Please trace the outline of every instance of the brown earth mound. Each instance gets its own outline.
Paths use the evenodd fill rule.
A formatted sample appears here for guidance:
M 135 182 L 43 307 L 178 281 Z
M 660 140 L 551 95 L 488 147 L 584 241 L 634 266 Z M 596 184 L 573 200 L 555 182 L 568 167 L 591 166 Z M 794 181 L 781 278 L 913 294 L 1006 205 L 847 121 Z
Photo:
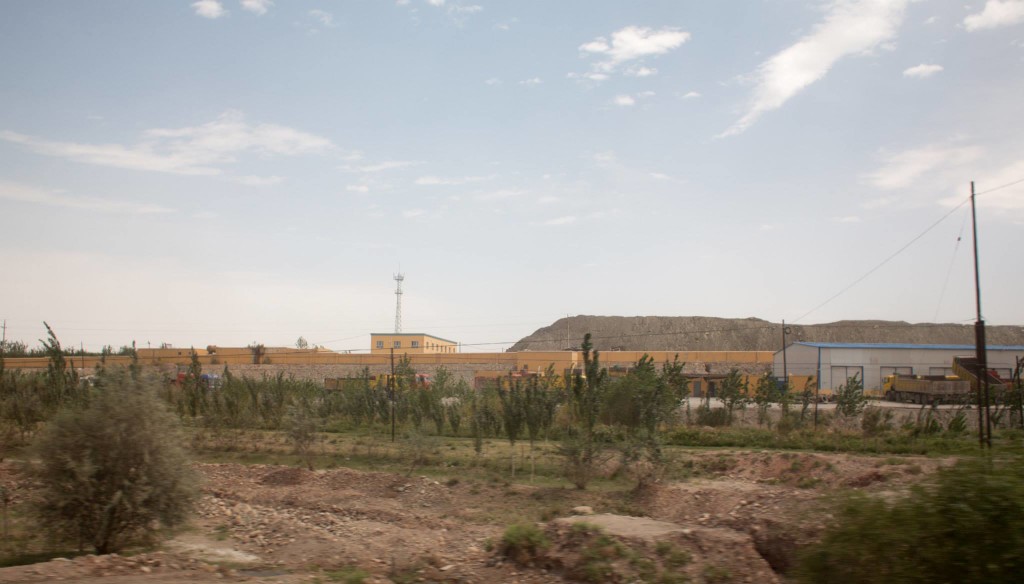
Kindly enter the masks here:
M 511 347 L 509 351 L 554 351 L 580 347 L 585 333 L 591 333 L 594 347 L 599 350 L 666 350 L 775 351 L 782 346 L 782 325 L 757 318 L 735 319 L 707 317 L 615 316 L 592 316 L 582 315 L 562 319 L 523 338 Z M 973 324 L 915 324 L 899 321 L 863 320 L 811 325 L 789 325 L 788 341 L 872 343 L 953 344 L 974 344 Z M 1024 345 L 1024 327 L 1013 325 L 987 327 L 987 342 L 993 345 Z

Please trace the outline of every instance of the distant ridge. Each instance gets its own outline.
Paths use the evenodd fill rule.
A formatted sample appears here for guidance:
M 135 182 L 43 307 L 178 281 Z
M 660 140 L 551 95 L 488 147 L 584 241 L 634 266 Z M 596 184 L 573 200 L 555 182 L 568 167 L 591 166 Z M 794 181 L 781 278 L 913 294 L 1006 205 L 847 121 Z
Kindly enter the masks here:
M 560 319 L 522 339 L 511 347 L 509 351 L 548 351 L 580 346 L 584 333 L 592 332 L 594 347 L 600 350 L 669 350 L 776 351 L 782 347 L 782 325 L 757 318 L 736 319 L 692 316 L 684 317 L 641 316 L 633 317 L 582 315 Z M 937 344 L 974 344 L 973 324 L 913 324 L 901 321 L 851 320 L 811 325 L 788 325 L 787 341 Z M 987 342 L 991 345 L 1024 345 L 1024 327 L 1012 325 L 986 327 Z

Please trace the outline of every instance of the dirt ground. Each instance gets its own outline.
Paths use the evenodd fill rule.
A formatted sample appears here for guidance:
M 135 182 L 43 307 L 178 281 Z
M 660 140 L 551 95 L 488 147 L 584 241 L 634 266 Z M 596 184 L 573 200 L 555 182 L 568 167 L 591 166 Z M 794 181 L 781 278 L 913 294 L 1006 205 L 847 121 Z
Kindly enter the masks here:
M 689 452 L 682 460 L 693 479 L 654 486 L 643 492 L 555 488 L 460 477 L 457 470 L 447 478 L 342 469 L 319 471 L 272 465 L 196 464 L 204 479 L 203 495 L 191 524 L 157 550 L 125 556 L 84 556 L 0 569 L 0 582 L 284 582 L 356 582 L 357 569 L 366 573 L 366 582 L 562 582 L 569 578 L 628 582 L 627 557 L 631 566 L 683 574 L 692 582 L 780 582 L 798 545 L 814 539 L 826 521 L 826 503 L 842 490 L 861 489 L 885 495 L 897 493 L 947 461 L 932 458 L 864 456 L 789 452 L 716 450 Z M 524 521 L 543 527 L 552 545 L 544 555 L 524 562 L 502 556 L 497 546 L 507 525 Z M 626 553 L 602 544 L 604 576 L 580 571 L 587 554 L 572 523 L 596 525 Z M 0 463 L 0 482 L 14 494 L 13 506 L 26 503 L 35 491 L 14 462 Z M 680 561 L 669 562 L 666 550 L 671 550 Z

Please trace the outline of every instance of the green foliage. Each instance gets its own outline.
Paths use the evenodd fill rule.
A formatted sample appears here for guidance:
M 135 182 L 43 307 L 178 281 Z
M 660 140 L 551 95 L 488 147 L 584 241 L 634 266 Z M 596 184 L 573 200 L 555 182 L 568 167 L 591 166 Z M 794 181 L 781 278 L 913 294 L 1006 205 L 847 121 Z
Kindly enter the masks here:
M 863 411 L 867 403 L 867 399 L 863 390 L 863 385 L 859 377 L 856 373 L 853 377 L 849 377 L 846 384 L 839 387 L 835 394 L 836 410 L 836 414 L 846 417 L 855 417 Z
M 753 399 L 757 408 L 757 419 L 759 425 L 766 425 L 771 428 L 771 419 L 769 412 L 771 404 L 781 400 L 785 392 L 780 390 L 778 382 L 770 372 L 765 372 L 758 380 L 755 390 Z
M 584 489 L 593 477 L 604 447 L 603 437 L 596 431 L 600 411 L 607 385 L 607 371 L 600 367 L 599 352 L 592 350 L 591 335 L 587 333 L 582 344 L 584 364 L 583 373 L 575 373 L 572 380 L 568 407 L 571 419 L 571 426 L 566 429 L 559 450 L 565 460 L 567 478 L 579 489 Z
M 869 407 L 864 410 L 861 419 L 861 428 L 865 436 L 877 436 L 892 429 L 892 422 L 894 415 L 893 411 L 887 408 Z
M 508 527 L 504 532 L 499 549 L 500 553 L 521 564 L 530 564 L 545 550 L 549 547 L 550 543 L 542 531 L 536 525 L 528 524 L 515 524 Z
M 727 416 L 728 424 L 732 424 L 734 417 L 734 411 L 738 409 L 743 410 L 750 402 L 749 389 L 747 384 L 739 370 L 734 368 L 727 375 L 722 381 L 719 388 L 718 397 L 723 403 Z
M 798 571 L 800 582 L 861 583 L 979 583 L 994 584 L 1019 582 L 1024 565 L 1024 479 L 1019 460 L 1005 461 L 972 460 L 939 471 L 933 482 L 913 488 L 909 495 L 892 503 L 860 494 L 846 498 L 839 505 L 833 522 L 819 543 L 810 547 L 803 556 Z
M 195 495 L 192 474 L 179 444 L 176 424 L 156 398 L 152 382 L 135 382 L 126 371 L 109 372 L 99 382 L 89 403 L 67 408 L 59 414 L 37 439 L 38 462 L 36 477 L 43 491 L 37 511 L 40 526 L 56 537 L 92 547 L 98 553 L 108 553 L 122 549 L 126 544 L 152 537 L 158 525 L 165 527 L 176 525 L 185 519 Z
M 366 580 L 370 578 L 370 574 L 366 571 L 357 567 L 345 567 L 340 569 L 327 571 L 325 573 L 329 581 L 334 582 L 340 582 L 344 584 L 363 584 Z
M 314 471 L 312 453 L 312 448 L 317 440 L 317 434 L 320 425 L 318 419 L 314 416 L 309 403 L 300 403 L 289 409 L 287 433 L 296 453 L 305 461 L 309 470 Z

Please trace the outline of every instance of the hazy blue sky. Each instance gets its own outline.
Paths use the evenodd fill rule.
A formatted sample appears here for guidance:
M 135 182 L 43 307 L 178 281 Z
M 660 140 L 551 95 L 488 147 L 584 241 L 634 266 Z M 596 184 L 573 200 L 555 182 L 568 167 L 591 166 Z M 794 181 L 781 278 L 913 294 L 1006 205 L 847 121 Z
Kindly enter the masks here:
M 0 246 L 3 257 L 0 316 L 8 320 L 8 337 L 35 344 L 47 319 L 66 343 L 105 344 L 293 344 L 298 335 L 335 349 L 367 349 L 369 333 L 393 328 L 395 271 L 405 272 L 404 330 L 429 332 L 466 343 L 513 341 L 566 314 L 754 316 L 807 323 L 870 318 L 968 323 L 974 316 L 969 209 L 962 206 L 919 241 L 838 298 L 813 311 L 965 200 L 972 179 L 983 192 L 1024 178 L 1024 0 L 910 0 L 606 1 L 602 0 L 90 1 L 7 0 L 0 5 Z M 993 324 L 1024 324 L 1024 182 L 978 196 L 985 317 Z

